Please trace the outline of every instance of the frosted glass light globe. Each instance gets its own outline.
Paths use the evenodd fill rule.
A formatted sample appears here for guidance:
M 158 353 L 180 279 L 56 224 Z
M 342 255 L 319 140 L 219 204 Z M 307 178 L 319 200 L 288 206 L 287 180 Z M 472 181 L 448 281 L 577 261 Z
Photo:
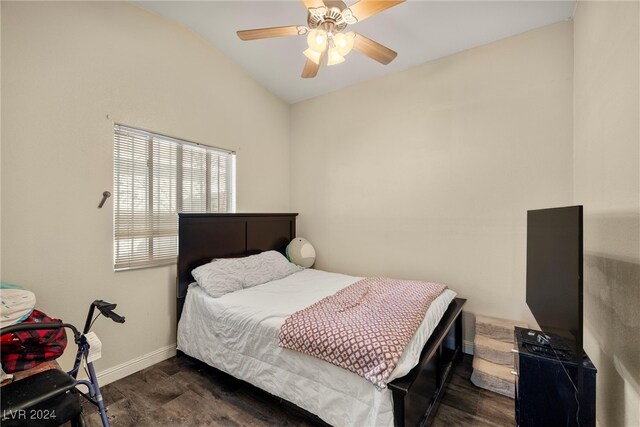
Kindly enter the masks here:
M 321 53 L 313 50 L 309 48 L 307 48 L 303 53 L 305 56 L 315 63 L 318 64 L 320 63 L 321 55 Z
M 337 50 L 342 57 L 346 56 L 352 49 L 354 45 L 354 40 L 355 34 L 352 32 L 345 33 L 338 33 L 333 36 L 334 43 Z
M 326 49 L 328 36 L 326 32 L 322 30 L 318 29 L 313 29 L 315 30 L 310 31 L 307 37 L 307 43 L 309 48 L 317 52 L 322 52 Z
M 341 63 L 345 61 L 345 57 L 341 56 L 336 47 L 333 48 L 329 49 L 327 65 L 330 66 L 335 65 Z

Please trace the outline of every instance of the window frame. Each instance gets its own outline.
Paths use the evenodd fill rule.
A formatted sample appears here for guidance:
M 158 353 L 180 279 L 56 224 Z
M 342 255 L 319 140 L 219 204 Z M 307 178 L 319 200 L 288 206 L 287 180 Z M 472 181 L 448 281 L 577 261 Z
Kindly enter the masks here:
M 205 210 L 191 209 L 186 212 L 218 213 L 234 213 L 236 209 L 236 151 L 198 143 L 114 122 L 113 131 L 113 194 L 113 245 L 112 250 L 114 272 L 174 265 L 177 261 L 178 236 L 177 232 L 178 214 L 184 211 L 184 189 L 185 173 L 183 159 L 186 151 L 190 150 L 191 156 L 204 154 L 204 180 L 198 183 L 204 185 Z M 146 138 L 145 164 L 147 169 L 144 201 L 146 209 L 143 214 L 148 228 L 147 235 L 140 237 L 119 236 L 124 220 L 118 217 L 128 214 L 134 217 L 136 208 L 132 189 L 129 209 L 120 209 L 121 194 L 119 183 L 130 176 L 133 189 L 136 174 L 145 168 L 135 166 L 135 138 Z M 175 185 L 172 181 L 170 188 L 172 193 L 170 202 L 175 204 L 175 212 L 171 206 L 168 213 L 158 213 L 157 217 L 175 214 L 175 255 L 155 256 L 154 240 L 173 236 L 160 233 L 154 215 L 154 203 L 160 203 L 159 199 L 154 199 L 155 188 L 163 178 L 175 179 Z M 175 150 L 175 166 L 171 172 L 164 175 L 156 174 L 154 151 L 155 145 L 165 144 L 161 151 L 173 145 Z M 217 201 L 218 210 L 212 209 L 213 194 L 212 189 L 212 179 L 214 164 L 212 160 L 215 155 L 217 163 L 217 182 L 220 183 L 220 159 L 225 158 L 224 192 L 226 209 L 219 211 L 220 201 L 218 196 Z M 146 257 L 136 257 L 136 250 L 131 252 L 129 257 L 119 255 L 118 245 L 123 241 L 130 240 L 133 247 L 135 238 L 147 239 Z M 121 157 L 119 147 L 127 138 L 131 138 L 131 144 L 123 150 L 130 149 L 132 166 L 128 169 Z M 134 228 L 134 221 L 130 219 L 129 231 Z M 173 249 L 170 244 L 162 249 Z M 222 192 L 218 186 L 218 195 Z M 122 168 L 129 173 L 122 173 Z M 139 140 L 138 145 L 144 145 Z

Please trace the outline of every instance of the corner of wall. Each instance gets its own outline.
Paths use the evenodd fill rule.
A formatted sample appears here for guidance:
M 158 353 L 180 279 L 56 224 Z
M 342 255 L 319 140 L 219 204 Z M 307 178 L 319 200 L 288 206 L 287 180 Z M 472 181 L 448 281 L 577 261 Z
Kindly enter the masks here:
M 639 86 L 640 64 L 640 9 L 638 1 L 578 1 L 574 18 L 573 152 L 574 164 L 573 198 L 575 203 L 584 205 L 584 348 L 598 370 L 597 389 L 597 416 L 599 425 L 640 426 L 640 307 L 640 175 L 640 90 Z

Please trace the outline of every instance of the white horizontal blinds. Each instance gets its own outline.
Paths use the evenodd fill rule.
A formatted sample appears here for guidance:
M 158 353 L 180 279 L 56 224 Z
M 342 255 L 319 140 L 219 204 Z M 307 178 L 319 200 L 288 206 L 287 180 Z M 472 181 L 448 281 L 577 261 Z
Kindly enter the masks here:
M 149 179 L 147 162 L 149 154 L 149 139 L 148 135 L 132 132 L 127 132 L 116 128 L 114 139 L 114 245 L 115 267 L 120 268 L 130 267 L 148 262 L 149 258 L 149 237 L 152 232 L 148 213 L 150 208 L 148 195 Z
M 149 173 L 152 184 L 149 197 L 152 202 L 149 214 L 151 228 L 149 238 L 149 260 L 144 266 L 161 265 L 175 262 L 177 254 L 177 177 L 176 173 L 177 167 L 177 155 L 179 147 L 176 143 L 159 137 L 151 137 L 152 149 Z
M 184 146 L 182 156 L 182 203 L 181 212 L 208 212 L 207 205 L 208 196 L 207 193 L 207 154 L 206 150 L 199 147 L 188 146 Z
M 213 212 L 228 212 L 232 202 L 232 192 L 233 188 L 231 182 L 232 179 L 231 174 L 232 173 L 231 158 L 228 156 L 212 153 L 209 160 L 210 164 L 211 175 L 209 180 L 211 191 L 210 210 Z
M 232 201 L 233 176 L 229 174 L 234 154 L 115 124 L 114 131 L 114 264 L 115 270 L 164 265 L 175 262 L 177 254 L 177 212 L 228 212 L 233 210 Z M 222 173 L 224 178 L 219 178 Z

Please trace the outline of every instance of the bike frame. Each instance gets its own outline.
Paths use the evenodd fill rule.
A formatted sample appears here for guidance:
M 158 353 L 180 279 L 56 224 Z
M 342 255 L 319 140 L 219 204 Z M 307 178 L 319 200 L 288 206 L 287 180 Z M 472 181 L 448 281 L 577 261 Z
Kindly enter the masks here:
M 100 310 L 100 314 L 105 316 L 118 323 L 124 323 L 125 318 L 113 312 L 116 304 L 107 303 L 101 300 L 96 300 L 91 305 L 84 328 L 83 333 L 80 333 L 74 325 L 58 321 L 43 323 L 19 324 L 8 326 L 2 329 L 2 334 L 24 331 L 35 330 L 69 328 L 73 333 L 74 341 L 78 348 L 73 368 L 66 373 L 75 380 L 76 390 L 91 403 L 98 407 L 103 425 L 105 427 L 110 427 L 107 415 L 107 410 L 105 406 L 98 382 L 97 376 L 92 362 L 88 362 L 90 350 L 90 345 L 86 337 L 89 332 L 92 322 L 93 315 L 96 307 Z M 85 359 L 89 378 L 81 380 L 77 379 L 83 358 Z M 87 389 L 87 393 L 83 392 L 76 387 L 83 384 Z M 41 401 L 36 399 L 32 405 L 47 400 L 44 396 Z
M 96 374 L 93 366 L 93 362 L 87 362 L 87 368 L 89 376 L 89 380 L 77 380 L 77 384 L 86 386 L 88 390 L 88 393 L 83 393 L 82 391 L 78 390 L 88 401 L 98 407 L 104 427 L 110 427 L 107 415 L 107 410 L 104 404 L 103 398 L 100 390 Z M 76 341 L 78 348 L 73 368 L 67 373 L 75 379 L 76 379 L 81 365 L 83 356 L 88 361 L 90 346 L 83 332 Z M 93 310 L 91 310 L 90 315 L 91 315 Z

